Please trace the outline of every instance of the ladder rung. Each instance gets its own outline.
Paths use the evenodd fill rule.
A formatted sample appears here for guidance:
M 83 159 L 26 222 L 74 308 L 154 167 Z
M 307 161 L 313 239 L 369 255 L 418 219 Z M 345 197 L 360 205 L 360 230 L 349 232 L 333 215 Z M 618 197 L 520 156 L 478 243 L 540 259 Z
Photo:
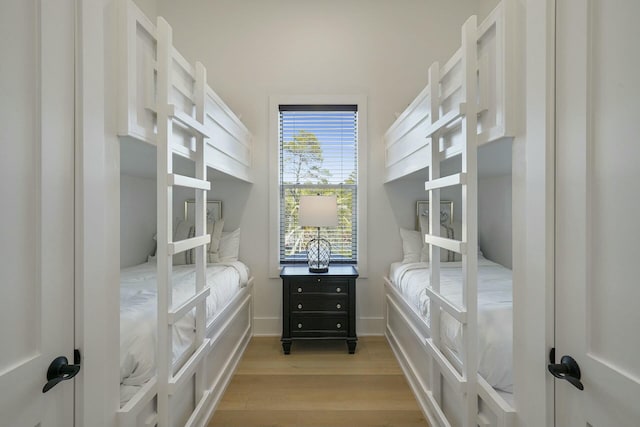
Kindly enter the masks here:
M 515 425 L 513 421 L 515 414 L 514 408 L 501 398 L 497 391 L 478 373 L 477 379 L 478 391 L 478 395 L 484 402 L 491 411 L 495 414 L 500 414 L 498 418 L 498 426 L 511 426 Z
M 157 425 L 158 420 L 158 416 L 157 412 L 153 412 L 146 418 L 145 422 L 145 426 L 148 427 L 153 427 Z
M 460 103 L 458 107 L 450 111 L 435 122 L 429 127 L 425 136 L 427 138 L 431 137 L 443 128 L 450 124 L 452 122 L 464 115 L 466 110 L 466 103 Z
M 193 354 L 185 363 L 181 369 L 173 376 L 169 380 L 169 394 L 172 395 L 184 384 L 184 381 L 192 377 L 202 359 L 207 353 L 209 349 L 209 339 L 205 339 Z
M 426 191 L 445 188 L 457 185 L 466 185 L 466 173 L 458 173 L 456 174 L 440 178 L 425 182 L 425 189 Z
M 209 181 L 201 180 L 181 175 L 175 174 L 169 174 L 169 185 L 176 186 L 198 189 L 210 191 L 211 187 L 211 183 Z
M 478 413 L 477 420 L 478 427 L 490 427 L 491 425 L 491 423 L 487 416 L 481 413 Z
M 212 396 L 212 390 L 204 390 L 202 397 L 196 407 L 187 421 L 183 427 L 190 427 L 195 426 L 202 416 L 205 409 L 209 408 L 209 400 Z
M 179 122 L 186 127 L 187 130 L 195 136 L 201 136 L 205 138 L 210 138 L 209 133 L 205 126 L 189 115 L 184 112 L 180 110 L 174 105 L 170 104 L 168 107 L 168 115 Z
M 210 235 L 206 235 L 202 236 L 198 236 L 193 238 L 182 240 L 177 242 L 173 242 L 169 243 L 168 248 L 169 255 L 174 255 L 197 247 L 206 245 L 210 243 Z
M 425 243 L 431 244 L 460 254 L 466 254 L 466 243 L 459 241 L 440 237 L 428 234 L 425 234 Z
M 431 299 L 437 301 L 438 305 L 446 311 L 459 322 L 463 324 L 467 324 L 467 312 L 458 308 L 448 300 L 439 293 L 435 291 L 431 288 L 428 287 L 424 289 Z
M 194 307 L 201 301 L 207 297 L 210 293 L 210 288 L 206 287 L 199 292 L 194 295 L 182 304 L 176 309 L 168 312 L 168 319 L 169 325 L 173 325 L 183 317 Z
M 128 420 L 136 415 L 135 409 L 138 408 L 144 407 L 153 399 L 157 396 L 157 376 L 154 376 L 146 382 L 130 400 L 121 408 L 117 412 L 121 421 Z M 121 425 L 126 425 L 122 423 L 122 421 Z
M 452 427 L 443 411 L 442 412 L 441 403 L 437 401 L 433 394 L 433 392 L 429 390 L 425 390 L 426 392 L 426 396 L 427 400 L 426 400 L 429 405 L 433 415 L 437 420 L 439 424 L 438 425 L 442 427 Z
M 440 367 L 443 375 L 456 390 L 460 393 L 465 393 L 467 382 L 457 371 L 453 365 L 445 358 L 443 354 L 434 344 L 431 338 L 426 339 L 427 348 L 431 354 L 432 357 L 436 360 Z

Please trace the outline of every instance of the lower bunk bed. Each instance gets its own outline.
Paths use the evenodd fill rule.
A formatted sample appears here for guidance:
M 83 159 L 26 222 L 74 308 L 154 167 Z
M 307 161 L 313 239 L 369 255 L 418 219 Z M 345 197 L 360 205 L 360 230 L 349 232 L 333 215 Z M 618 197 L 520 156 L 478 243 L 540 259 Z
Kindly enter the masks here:
M 452 374 L 446 369 L 431 370 L 432 362 L 439 355 L 431 349 L 430 339 L 432 335 L 429 322 L 429 297 L 425 289 L 429 286 L 429 262 L 400 263 L 391 264 L 389 275 L 385 279 L 386 327 L 385 334 L 404 372 L 423 411 L 433 426 L 448 425 L 461 427 L 462 423 L 458 415 L 464 391 L 452 385 L 457 383 L 451 378 L 446 378 Z M 478 265 L 478 426 L 508 427 L 514 425 L 515 413 L 513 406 L 513 328 L 512 277 L 511 270 L 479 256 Z M 448 365 L 458 372 L 462 372 L 459 355 L 462 348 L 462 325 L 444 310 L 440 317 L 440 349 L 447 359 L 435 362 Z M 442 262 L 440 266 L 441 276 L 440 293 L 454 303 L 461 300 L 461 289 L 462 267 L 461 262 Z M 432 375 L 442 376 L 446 381 L 438 381 L 441 385 L 441 390 L 432 390 Z M 433 399 L 440 402 L 438 407 L 432 403 Z
M 196 398 L 194 381 L 192 376 L 182 384 L 178 384 L 171 400 L 170 426 L 195 426 L 204 425 L 213 413 L 252 335 L 252 301 L 253 279 L 247 266 L 238 260 L 208 264 L 206 270 L 206 282 L 210 292 L 206 299 L 206 336 L 210 343 L 202 357 L 204 361 L 207 399 L 201 400 Z M 157 324 L 157 273 L 154 259 L 146 263 L 121 270 L 120 303 L 121 307 L 120 338 L 120 396 L 119 425 L 123 427 L 144 426 L 155 426 L 157 422 L 156 400 L 158 384 L 156 380 Z M 195 340 L 194 315 L 193 310 L 172 326 L 173 356 L 173 375 L 177 374 L 181 369 L 192 369 L 185 362 L 196 352 Z M 194 293 L 195 273 L 194 265 L 174 265 L 172 277 L 174 305 L 180 305 Z M 196 411 L 197 401 L 206 408 Z M 202 414 L 196 419 L 190 416 L 195 413 Z

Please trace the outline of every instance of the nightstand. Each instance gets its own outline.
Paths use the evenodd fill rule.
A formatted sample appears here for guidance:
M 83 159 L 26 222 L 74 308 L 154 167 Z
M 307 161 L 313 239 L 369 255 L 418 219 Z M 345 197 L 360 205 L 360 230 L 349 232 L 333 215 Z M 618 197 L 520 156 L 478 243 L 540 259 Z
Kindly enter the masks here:
M 281 340 L 284 354 L 290 354 L 292 340 L 318 340 L 322 339 L 345 340 L 350 354 L 355 352 L 357 341 L 355 316 L 356 308 L 356 291 L 355 286 L 358 273 L 352 265 L 338 265 L 330 266 L 327 273 L 310 273 L 307 265 L 303 266 L 285 266 L 282 270 L 280 276 L 283 281 L 283 327 Z

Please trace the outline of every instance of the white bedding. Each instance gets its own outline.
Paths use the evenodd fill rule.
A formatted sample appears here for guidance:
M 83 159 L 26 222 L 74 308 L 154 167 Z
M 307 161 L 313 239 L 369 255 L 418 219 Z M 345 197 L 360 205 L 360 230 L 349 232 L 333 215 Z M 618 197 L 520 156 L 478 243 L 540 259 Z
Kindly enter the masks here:
M 120 366 L 121 404 L 126 403 L 137 391 L 145 383 L 155 374 L 157 304 L 156 263 L 146 263 L 121 270 L 120 305 Z M 239 290 L 246 285 L 249 277 L 249 271 L 246 265 L 238 261 L 210 264 L 207 268 L 207 284 L 212 289 L 206 301 L 207 320 L 212 319 Z M 173 305 L 177 307 L 195 293 L 195 274 L 194 265 L 175 265 L 173 269 Z M 175 362 L 192 344 L 194 336 L 194 315 L 193 311 L 180 320 L 173 328 L 173 361 Z
M 478 371 L 495 388 L 508 392 L 513 391 L 512 352 L 513 319 L 512 312 L 512 270 L 480 257 L 478 264 Z M 404 264 L 397 262 L 391 265 L 389 278 L 405 298 L 428 323 L 429 319 L 429 298 L 424 290 L 429 284 L 429 263 L 410 263 Z M 454 303 L 461 307 L 461 281 L 462 271 L 460 262 L 441 263 L 441 294 Z M 459 354 L 462 344 L 462 325 L 445 312 L 441 319 L 441 335 L 442 343 Z

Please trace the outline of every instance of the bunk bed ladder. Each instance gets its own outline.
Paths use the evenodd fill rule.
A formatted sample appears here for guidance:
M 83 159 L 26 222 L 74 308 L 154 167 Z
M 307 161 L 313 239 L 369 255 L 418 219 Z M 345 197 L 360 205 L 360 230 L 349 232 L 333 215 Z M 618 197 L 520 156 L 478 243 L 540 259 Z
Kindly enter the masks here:
M 476 16 L 471 16 L 462 27 L 461 69 L 462 73 L 462 100 L 459 106 L 441 116 L 441 89 L 439 63 L 435 63 L 429 68 L 430 122 L 428 137 L 430 141 L 429 181 L 425 182 L 425 190 L 429 192 L 430 207 L 429 222 L 429 234 L 425 234 L 425 242 L 430 245 L 430 288 L 426 289 L 430 299 L 430 325 L 431 335 L 426 344 L 432 356 L 430 369 L 432 406 L 440 424 L 444 426 L 452 425 L 442 412 L 441 377 L 445 379 L 464 396 L 462 426 L 475 427 L 478 419 L 477 360 L 477 104 L 477 27 Z M 460 185 L 462 193 L 462 235 L 460 241 L 440 237 L 440 189 Z M 440 294 L 440 252 L 442 248 L 462 255 L 462 308 L 456 305 Z M 461 153 L 461 173 L 441 177 L 440 164 L 442 156 L 440 149 L 440 139 L 449 123 L 459 119 L 464 140 Z M 446 312 L 462 324 L 463 335 L 462 368 L 460 372 L 451 364 L 441 349 L 440 334 L 440 317 L 442 312 Z
M 196 63 L 195 92 L 195 118 L 170 103 L 173 64 L 172 29 L 164 19 L 159 17 L 157 23 L 157 198 L 158 249 L 157 253 L 158 283 L 157 420 L 158 427 L 170 427 L 170 398 L 189 381 L 195 377 L 195 408 L 185 426 L 198 425 L 209 394 L 205 386 L 205 360 L 210 343 L 206 336 L 206 299 L 210 291 L 206 284 L 207 245 L 211 242 L 207 230 L 206 198 L 211 185 L 208 181 L 205 159 L 205 139 L 209 137 L 204 122 L 204 108 L 206 89 L 206 72 L 201 63 Z M 174 185 L 194 189 L 196 194 L 195 237 L 181 241 L 173 242 L 173 189 Z M 194 294 L 179 306 L 175 308 L 172 299 L 172 269 L 173 255 L 193 249 L 195 253 L 196 284 Z M 173 127 L 176 122 L 195 138 L 195 178 L 173 173 Z M 174 374 L 172 333 L 174 324 L 195 309 L 195 337 L 190 356 Z

